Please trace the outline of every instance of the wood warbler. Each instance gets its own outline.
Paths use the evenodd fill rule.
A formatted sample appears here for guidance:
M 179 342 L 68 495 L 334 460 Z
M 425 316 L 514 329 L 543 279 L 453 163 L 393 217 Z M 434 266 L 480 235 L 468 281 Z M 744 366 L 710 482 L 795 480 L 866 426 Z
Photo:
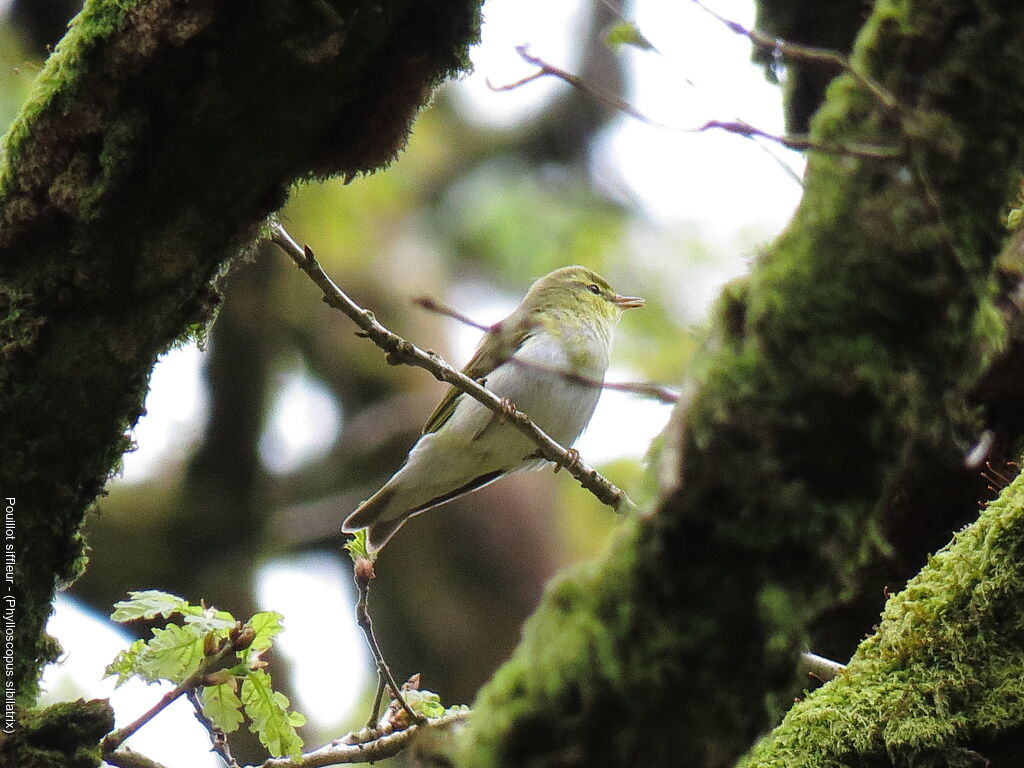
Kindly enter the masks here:
M 526 414 L 561 446 L 570 447 L 589 423 L 601 393 L 594 383 L 572 379 L 573 375 L 602 383 L 608 365 L 612 335 L 624 309 L 643 306 L 643 298 L 618 295 L 603 278 L 585 267 L 571 266 L 558 269 L 536 280 L 515 312 L 489 329 L 463 371 Z M 367 545 L 371 551 L 379 550 L 408 518 L 477 489 L 509 473 L 544 465 L 533 442 L 473 398 L 452 386 L 436 408 L 400 469 L 344 521 L 344 532 L 368 528 Z

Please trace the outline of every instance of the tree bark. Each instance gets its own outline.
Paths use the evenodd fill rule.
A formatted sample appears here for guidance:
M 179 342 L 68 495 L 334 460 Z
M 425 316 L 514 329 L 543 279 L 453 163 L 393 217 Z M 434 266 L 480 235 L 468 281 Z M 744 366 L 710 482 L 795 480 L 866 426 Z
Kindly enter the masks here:
M 213 281 L 256 236 L 265 217 L 283 204 L 289 184 L 308 177 L 368 172 L 389 162 L 404 143 L 412 117 L 442 79 L 467 66 L 466 48 L 478 36 L 479 0 L 288 1 L 228 2 L 221 0 L 98 0 L 88 3 L 39 76 L 32 96 L 4 139 L 0 183 L 0 437 L 0 492 L 14 508 L 17 530 L 13 596 L 17 598 L 14 679 L 23 704 L 33 701 L 40 665 L 55 658 L 58 650 L 43 631 L 56 581 L 72 581 L 85 565 L 79 529 L 84 515 L 129 444 L 126 432 L 139 416 L 150 370 L 158 354 L 173 344 L 203 332 L 219 300 Z
M 853 64 L 896 99 L 890 107 L 847 74 L 837 80 L 811 126 L 813 141 L 836 148 L 865 144 L 900 148 L 898 161 L 865 160 L 844 152 L 810 154 L 803 201 L 791 225 L 744 279 L 726 288 L 715 319 L 718 342 L 696 395 L 667 437 L 678 442 L 678 484 L 650 517 L 630 521 L 603 560 L 567 574 L 552 585 L 512 659 L 480 694 L 459 766 L 722 766 L 732 764 L 785 709 L 798 689 L 795 660 L 815 619 L 849 591 L 857 568 L 886 546 L 880 532 L 884 507 L 895 504 L 923 457 L 964 451 L 981 426 L 969 399 L 1006 337 L 997 305 L 996 260 L 1006 235 L 1003 219 L 1021 172 L 1024 107 L 1024 11 L 1015 2 L 880 1 L 853 48 Z M 915 678 L 892 680 L 909 702 L 897 764 L 962 764 L 973 740 L 984 737 L 1011 751 L 1022 721 L 1018 708 L 988 708 L 939 692 L 914 693 Z M 955 654 L 943 672 L 961 682 L 1000 680 L 1000 701 L 1023 700 L 1019 617 L 986 624 L 985 653 L 958 655 L 921 620 L 913 637 L 934 658 Z M 963 606 L 978 589 L 1007 611 L 1015 595 L 1006 583 L 1021 550 L 1009 537 L 1004 568 L 976 568 L 973 581 L 942 577 L 937 599 Z M 909 616 L 922 610 L 911 596 L 890 607 Z M 878 765 L 871 756 L 845 763 L 841 754 L 833 764 Z M 943 730 L 937 726 L 946 715 L 965 721 Z M 1020 516 L 1016 495 L 1001 513 Z M 852 697 L 861 693 L 845 682 L 832 685 Z M 856 721 L 839 716 L 856 742 Z M 808 743 L 805 764 L 818 764 Z

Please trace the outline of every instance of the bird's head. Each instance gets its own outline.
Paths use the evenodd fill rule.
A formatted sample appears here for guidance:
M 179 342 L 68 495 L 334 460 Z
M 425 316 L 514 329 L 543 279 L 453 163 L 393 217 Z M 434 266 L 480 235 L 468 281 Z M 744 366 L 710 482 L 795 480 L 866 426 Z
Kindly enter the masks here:
M 575 317 L 582 322 L 601 322 L 616 323 L 620 317 L 623 309 L 643 306 L 645 302 L 641 297 L 619 295 L 602 276 L 583 266 L 568 266 L 555 270 L 540 278 L 532 285 L 523 301 L 522 308 L 529 315 L 553 315 Z

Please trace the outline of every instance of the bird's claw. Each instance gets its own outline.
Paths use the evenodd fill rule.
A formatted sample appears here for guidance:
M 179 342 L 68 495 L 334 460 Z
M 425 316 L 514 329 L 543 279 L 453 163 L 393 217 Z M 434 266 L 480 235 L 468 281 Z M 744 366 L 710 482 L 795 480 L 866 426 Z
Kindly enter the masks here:
M 564 468 L 571 471 L 578 467 L 580 460 L 580 452 L 574 448 L 569 448 L 566 452 L 566 460 L 563 462 L 555 462 L 554 473 L 557 474 L 560 470 Z
M 512 401 L 506 397 L 502 397 L 500 404 L 500 410 L 498 414 L 499 421 L 504 422 L 512 419 L 517 411 L 516 407 Z

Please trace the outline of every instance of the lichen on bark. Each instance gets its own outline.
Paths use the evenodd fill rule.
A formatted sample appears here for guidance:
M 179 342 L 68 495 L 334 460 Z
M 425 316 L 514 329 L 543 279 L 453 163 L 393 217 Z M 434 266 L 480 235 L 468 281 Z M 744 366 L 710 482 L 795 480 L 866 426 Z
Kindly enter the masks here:
M 1014 2 L 878 2 L 854 47 L 853 62 L 892 94 L 900 106 L 890 110 L 847 75 L 836 80 L 812 125 L 813 140 L 835 146 L 861 143 L 901 148 L 900 161 L 871 161 L 845 154 L 811 153 L 802 204 L 787 230 L 722 299 L 715 322 L 718 343 L 684 419 L 679 486 L 651 517 L 630 522 L 604 560 L 566 575 L 549 591 L 513 657 L 481 694 L 459 766 L 722 766 L 730 764 L 784 711 L 798 689 L 795 660 L 812 621 L 846 592 L 858 567 L 883 544 L 879 514 L 915 458 L 931 449 L 964 450 L 979 422 L 967 398 L 1004 342 L 1004 328 L 995 307 L 995 261 L 1006 234 L 1001 219 L 1021 174 L 1024 113 L 1024 9 Z

